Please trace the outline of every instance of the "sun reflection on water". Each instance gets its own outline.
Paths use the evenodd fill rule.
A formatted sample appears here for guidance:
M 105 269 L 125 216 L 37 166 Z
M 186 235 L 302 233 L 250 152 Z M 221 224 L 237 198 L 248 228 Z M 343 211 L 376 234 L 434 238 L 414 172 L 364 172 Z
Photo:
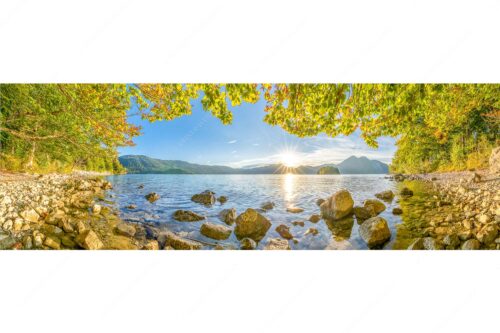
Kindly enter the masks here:
M 296 177 L 293 173 L 288 173 L 284 175 L 283 180 L 283 185 L 285 197 L 285 201 L 289 203 L 292 202 L 295 196 L 294 190 L 295 186 Z

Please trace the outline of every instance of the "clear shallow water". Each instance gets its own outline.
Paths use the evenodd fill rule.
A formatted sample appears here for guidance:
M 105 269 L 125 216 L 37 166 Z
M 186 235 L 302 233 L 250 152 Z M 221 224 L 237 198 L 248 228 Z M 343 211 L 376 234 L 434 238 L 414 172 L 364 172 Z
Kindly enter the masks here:
M 342 188 L 349 189 L 356 205 L 361 205 L 365 199 L 375 198 L 375 193 L 390 189 L 396 192 L 396 183 L 384 178 L 384 175 L 211 175 L 131 175 L 108 176 L 114 187 L 108 194 L 109 198 L 120 211 L 123 219 L 132 222 L 160 223 L 186 237 L 214 244 L 219 243 L 240 248 L 234 233 L 225 241 L 215 241 L 200 234 L 199 230 L 202 224 L 207 221 L 224 224 L 218 217 L 219 212 L 226 208 L 236 208 L 238 215 L 248 208 L 259 208 L 263 202 L 271 201 L 276 204 L 275 208 L 263 214 L 271 221 L 272 225 L 266 236 L 259 244 L 258 248 L 263 248 L 269 238 L 280 237 L 274 229 L 280 224 L 286 224 L 299 243 L 289 242 L 292 249 L 362 249 L 367 248 L 358 233 L 358 224 L 356 219 L 339 224 L 326 223 L 323 219 L 316 224 L 307 221 L 312 214 L 319 214 L 319 208 L 316 204 L 317 199 L 326 198 Z M 392 248 L 396 239 L 396 226 L 402 223 L 402 217 L 393 215 L 392 208 L 399 206 L 397 197 L 390 203 L 385 202 L 387 209 L 379 215 L 388 221 L 392 235 L 391 239 L 383 248 Z M 228 201 L 224 204 L 217 203 L 210 207 L 191 202 L 191 195 L 210 189 L 217 197 L 223 195 L 228 197 Z M 194 222 L 177 222 L 172 217 L 173 212 L 179 209 L 191 210 L 206 216 L 206 221 Z M 152 205 L 145 199 L 144 194 L 155 192 L 162 197 Z M 304 212 L 297 214 L 286 212 L 286 208 L 291 206 L 303 208 Z M 305 234 L 311 226 L 319 231 L 318 235 Z M 305 227 L 291 225 L 293 221 L 304 221 Z M 131 210 L 125 207 L 134 203 L 138 209 Z M 143 183 L 144 189 L 137 189 Z

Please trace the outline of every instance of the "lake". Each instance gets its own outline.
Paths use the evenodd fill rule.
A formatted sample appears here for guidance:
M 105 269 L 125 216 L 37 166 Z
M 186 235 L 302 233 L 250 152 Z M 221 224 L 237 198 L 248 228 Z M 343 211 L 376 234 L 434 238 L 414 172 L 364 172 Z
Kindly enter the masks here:
M 350 191 L 356 205 L 362 205 L 365 199 L 373 199 L 376 193 L 386 190 L 392 190 L 397 194 L 397 187 L 403 185 L 386 178 L 386 175 L 262 175 L 184 175 L 126 174 L 106 177 L 113 185 L 113 189 L 107 192 L 108 199 L 120 212 L 121 218 L 127 221 L 139 223 L 152 223 L 162 225 L 182 236 L 212 244 L 218 243 L 231 247 L 240 248 L 234 233 L 225 241 L 216 241 L 200 234 L 199 230 L 202 224 L 207 221 L 226 225 L 218 217 L 219 212 L 226 208 L 235 208 L 239 214 L 248 208 L 260 208 L 261 204 L 269 200 L 276 204 L 275 208 L 262 214 L 271 221 L 272 225 L 265 237 L 257 247 L 262 249 L 270 238 L 280 237 L 275 228 L 281 224 L 290 225 L 290 231 L 298 242 L 289 241 L 291 249 L 367 249 L 366 245 L 358 234 L 358 224 L 355 218 L 339 223 L 327 223 L 323 220 L 315 223 L 307 221 L 312 214 L 319 214 L 319 208 L 315 202 L 320 198 L 327 198 L 337 191 L 344 188 Z M 397 195 L 391 203 L 385 202 L 387 209 L 379 215 L 388 221 L 392 235 L 391 240 L 384 245 L 383 249 L 404 248 L 410 240 L 404 232 L 398 235 L 398 228 L 402 223 L 404 216 L 392 215 L 393 207 L 401 207 Z M 209 207 L 191 201 L 191 195 L 210 189 L 218 196 L 225 195 L 229 200 L 224 204 L 217 203 Z M 179 209 L 190 210 L 206 216 L 206 221 L 194 222 L 179 222 L 172 219 L 172 214 Z M 153 191 L 160 195 L 160 200 L 150 204 L 143 196 Z M 303 208 L 304 212 L 296 214 L 287 212 L 286 208 L 291 206 Z M 319 233 L 315 235 L 305 233 L 310 227 L 318 229 Z M 304 221 L 305 227 L 291 225 L 295 221 Z M 137 205 L 136 209 L 125 208 L 132 204 Z M 416 193 L 414 201 L 418 202 L 420 193 Z M 138 189 L 139 185 L 144 185 L 144 189 Z M 411 206 L 406 203 L 405 208 Z

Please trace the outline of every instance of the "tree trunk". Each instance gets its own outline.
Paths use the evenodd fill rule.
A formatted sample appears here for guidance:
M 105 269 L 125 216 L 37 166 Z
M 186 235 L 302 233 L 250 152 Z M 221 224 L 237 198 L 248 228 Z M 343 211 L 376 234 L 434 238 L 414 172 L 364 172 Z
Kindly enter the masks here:
M 28 169 L 32 169 L 34 165 L 34 161 L 36 150 L 36 143 L 34 140 L 32 143 L 32 146 L 29 158 L 27 165 L 26 165 Z

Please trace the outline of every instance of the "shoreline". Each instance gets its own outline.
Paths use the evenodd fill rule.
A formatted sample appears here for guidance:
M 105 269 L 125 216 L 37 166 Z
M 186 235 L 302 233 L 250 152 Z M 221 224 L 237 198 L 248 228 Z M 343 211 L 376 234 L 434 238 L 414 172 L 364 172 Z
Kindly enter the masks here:
M 104 173 L 79 171 L 68 174 L 17 174 L 0 171 L 0 249 L 172 249 L 172 243 L 176 249 L 199 249 L 203 247 L 198 241 L 182 237 L 161 226 L 145 223 L 124 222 L 119 216 L 119 212 L 106 205 L 104 192 L 111 188 L 111 184 L 102 178 L 112 174 Z M 436 195 L 428 203 L 427 216 L 432 215 L 426 222 L 414 227 L 413 231 L 419 235 L 408 249 L 477 249 L 481 248 L 500 249 L 500 239 L 498 235 L 500 219 L 500 199 L 498 193 L 500 178 L 486 170 L 475 172 L 456 172 L 403 175 L 386 175 L 397 181 L 417 181 L 430 184 Z M 224 249 L 219 244 L 210 244 L 211 248 Z

